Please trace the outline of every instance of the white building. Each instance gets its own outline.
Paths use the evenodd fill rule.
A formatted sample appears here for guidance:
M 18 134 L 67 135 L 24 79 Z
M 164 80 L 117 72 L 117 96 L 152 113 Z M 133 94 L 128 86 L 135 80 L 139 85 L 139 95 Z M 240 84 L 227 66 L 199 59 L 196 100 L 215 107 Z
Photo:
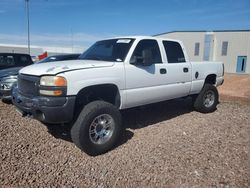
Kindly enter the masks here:
M 232 73 L 245 73 L 250 74 L 250 30 L 223 30 L 219 31 L 176 31 L 155 35 L 164 38 L 177 39 L 182 41 L 186 47 L 189 57 L 191 61 L 222 61 L 225 66 L 225 72 Z
M 49 56 L 51 55 L 60 54 L 81 53 L 82 53 L 84 49 L 83 48 L 75 47 L 74 48 L 68 47 L 51 47 L 35 46 L 31 45 L 30 50 L 30 55 L 33 56 L 37 56 L 47 51 Z M 8 44 L 0 44 L 0 53 L 28 53 L 28 50 L 27 45 Z

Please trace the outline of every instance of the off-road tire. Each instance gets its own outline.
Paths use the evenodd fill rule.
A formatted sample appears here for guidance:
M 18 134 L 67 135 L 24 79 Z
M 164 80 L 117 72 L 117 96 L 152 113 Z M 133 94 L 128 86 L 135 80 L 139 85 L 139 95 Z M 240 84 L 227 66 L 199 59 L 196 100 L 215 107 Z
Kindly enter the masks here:
M 122 124 L 122 120 L 119 109 L 113 105 L 109 103 L 102 101 L 94 101 L 84 106 L 76 121 L 73 125 L 71 129 L 71 138 L 74 143 L 78 147 L 83 151 L 88 154 L 92 156 L 95 156 L 106 152 L 110 150 L 116 145 L 120 138 L 123 130 Z M 95 118 L 101 115 L 106 114 L 111 117 L 112 117 L 114 124 L 113 134 L 112 135 L 107 142 L 103 144 L 98 144 L 92 142 L 94 141 L 91 141 L 91 137 L 89 134 L 90 127 Z
M 217 103 L 218 105 L 219 97 L 218 92 L 216 87 L 210 84 L 205 84 L 203 88 L 199 94 L 195 96 L 193 96 L 193 106 L 195 110 L 203 113 L 207 113 L 214 112 L 216 109 Z M 213 99 L 213 102 L 209 103 L 210 105 L 206 104 L 208 105 L 205 104 L 206 96 L 210 93 Z

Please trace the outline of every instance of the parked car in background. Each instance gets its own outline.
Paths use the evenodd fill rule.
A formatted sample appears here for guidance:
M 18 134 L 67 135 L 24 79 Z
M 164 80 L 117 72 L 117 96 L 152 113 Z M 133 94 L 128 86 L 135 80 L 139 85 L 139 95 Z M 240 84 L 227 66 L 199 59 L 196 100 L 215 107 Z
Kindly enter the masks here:
M 44 63 L 58 61 L 74 60 L 78 59 L 78 57 L 82 54 L 64 54 L 60 55 L 56 55 L 50 56 L 35 63 Z
M 18 72 L 20 69 L 26 66 L 33 64 L 33 62 L 30 55 L 26 54 L 8 53 L 0 53 L 0 98 L 6 100 L 11 100 L 11 93 L 13 85 L 17 82 L 17 78 Z

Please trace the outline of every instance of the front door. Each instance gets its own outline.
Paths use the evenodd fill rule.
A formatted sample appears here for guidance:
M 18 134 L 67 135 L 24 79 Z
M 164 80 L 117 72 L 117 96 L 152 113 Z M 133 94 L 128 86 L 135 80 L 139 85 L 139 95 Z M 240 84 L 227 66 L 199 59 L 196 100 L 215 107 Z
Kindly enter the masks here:
M 238 56 L 237 60 L 237 64 L 236 71 L 238 73 L 244 73 L 246 68 L 247 58 L 247 56 Z
M 126 107 L 128 108 L 145 104 L 150 103 L 161 101 L 163 95 L 162 91 L 166 83 L 164 77 L 166 77 L 167 72 L 166 68 L 166 64 L 163 63 L 157 40 L 141 40 L 137 45 L 133 53 L 129 64 L 125 64 L 126 68 L 125 67 L 126 75 L 126 88 L 127 100 Z M 144 64 L 142 59 L 144 59 L 145 54 L 146 50 L 151 52 L 152 56 L 151 64 Z M 137 61 L 137 63 L 130 63 L 133 59 Z

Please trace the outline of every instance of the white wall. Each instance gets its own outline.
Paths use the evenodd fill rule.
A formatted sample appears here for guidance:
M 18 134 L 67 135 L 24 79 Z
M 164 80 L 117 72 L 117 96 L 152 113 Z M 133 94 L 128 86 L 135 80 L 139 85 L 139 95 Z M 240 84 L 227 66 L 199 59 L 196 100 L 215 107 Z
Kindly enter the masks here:
M 250 31 L 240 31 L 236 32 L 234 31 L 230 32 L 224 31 L 226 32 L 215 32 L 209 33 L 214 35 L 211 50 L 214 50 L 210 54 L 210 59 L 208 60 L 215 61 L 222 61 L 225 65 L 225 71 L 229 73 L 236 73 L 237 59 L 238 56 L 247 56 L 246 69 L 245 73 L 250 74 Z M 157 36 L 160 37 L 173 39 L 177 39 L 182 41 L 186 47 L 187 52 L 189 56 L 190 61 L 203 61 L 204 51 L 204 46 L 205 34 L 207 34 L 210 32 L 175 32 L 171 33 L 168 33 Z M 228 41 L 228 47 L 227 56 L 221 56 L 222 50 L 222 41 Z M 195 42 L 200 42 L 200 51 L 199 56 L 194 56 Z
M 31 52 L 30 56 L 37 56 L 47 51 L 49 55 L 62 54 L 79 53 L 84 53 L 82 52 L 86 49 L 79 47 L 74 47 L 73 49 L 69 47 L 51 47 L 35 46 L 31 46 L 30 50 Z M 0 53 L 28 53 L 28 50 L 27 45 L 23 45 L 7 44 L 0 44 Z
M 176 39 L 181 40 L 185 46 L 186 50 L 188 54 L 190 62 L 191 61 L 201 61 L 203 60 L 204 50 L 204 32 L 172 32 L 174 33 L 169 33 L 157 36 L 163 38 Z M 200 45 L 199 56 L 194 56 L 195 44 L 196 42 L 200 43 Z
M 240 56 L 247 56 L 246 73 L 250 74 L 250 32 L 217 32 L 216 35 L 216 55 L 215 57 L 217 61 L 221 61 L 224 62 L 225 66 L 225 70 L 226 72 L 235 73 L 236 71 L 237 61 L 237 57 Z M 228 47 L 227 56 L 223 56 L 221 55 L 222 47 L 222 42 L 224 41 L 228 41 Z

